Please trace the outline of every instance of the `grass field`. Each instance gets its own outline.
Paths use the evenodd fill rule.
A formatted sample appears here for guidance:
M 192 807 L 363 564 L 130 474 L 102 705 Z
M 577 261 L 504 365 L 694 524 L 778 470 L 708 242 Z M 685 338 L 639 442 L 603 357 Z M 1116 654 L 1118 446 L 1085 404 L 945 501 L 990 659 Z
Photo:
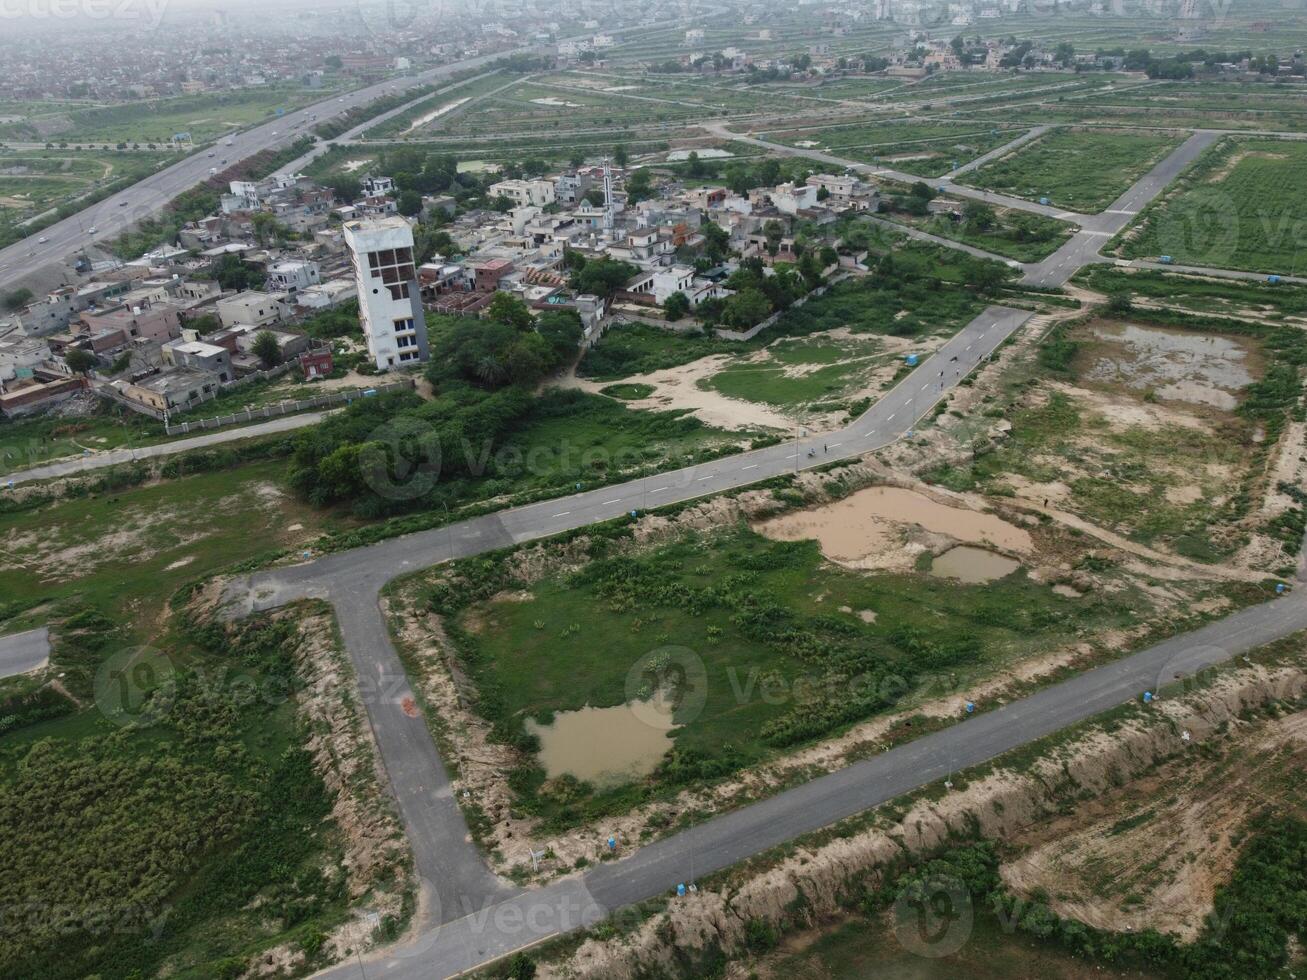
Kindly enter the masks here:
M 1199 160 L 1164 199 L 1146 213 L 1142 223 L 1125 235 L 1120 252 L 1129 257 L 1172 256 L 1177 263 L 1271 273 L 1294 274 L 1307 270 L 1307 200 L 1300 191 L 1307 183 L 1307 142 L 1239 139 L 1221 144 Z
M 818 737 L 888 706 L 884 677 L 903 677 L 904 691 L 930 670 L 964 670 L 1054 646 L 1079 630 L 1130 620 L 1128 602 L 1067 601 L 1019 574 L 976 588 L 920 574 L 863 574 L 826 563 L 813 542 L 773 543 L 742 527 L 693 536 L 631 557 L 604 558 L 574 574 L 552 575 L 509 598 L 508 559 L 461 563 L 426 592 L 430 608 L 445 614 L 452 638 L 479 691 L 478 706 L 508 738 L 520 738 L 524 718 L 549 719 L 556 711 L 620 705 L 629 698 L 628 674 L 652 650 L 686 648 L 704 665 L 703 696 L 678 700 L 674 746 L 651 778 L 601 790 L 546 778 L 543 770 L 529 764 L 509 778 L 520 807 L 559 827 L 626 808 L 649 793 L 725 773 L 767 757 L 778 749 Z M 876 611 L 875 623 L 840 609 Z M 772 693 L 760 697 L 759 682 Z
M 1155 164 L 1183 141 L 1181 136 L 1139 133 L 1119 133 L 1060 129 L 1048 133 L 966 176 L 963 181 L 977 187 L 1034 199 L 1046 196 L 1057 206 L 1088 214 L 1104 210 Z
M 23 232 L 20 222 L 62 208 L 76 211 L 82 198 L 93 195 L 97 198 L 138 181 L 158 169 L 172 158 L 165 152 L 66 150 L 32 150 L 16 151 L 0 149 L 0 245 L 19 239 Z
M 804 340 L 780 341 L 748 359 L 734 362 L 700 383 L 729 397 L 793 408 L 842 398 L 866 386 L 870 373 L 894 359 L 894 355 L 883 352 L 878 344 L 864 337 L 854 341 L 817 337 Z

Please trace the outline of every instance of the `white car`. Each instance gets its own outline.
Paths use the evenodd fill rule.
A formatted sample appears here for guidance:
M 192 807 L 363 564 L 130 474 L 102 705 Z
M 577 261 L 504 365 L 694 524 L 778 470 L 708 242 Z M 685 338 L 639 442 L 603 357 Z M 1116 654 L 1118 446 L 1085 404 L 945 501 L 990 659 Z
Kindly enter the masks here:
M 97 227 L 93 226 L 88 230 L 88 235 L 95 235 L 98 231 Z
M 38 244 L 42 244 L 47 242 L 48 238 L 44 236 L 38 237 Z

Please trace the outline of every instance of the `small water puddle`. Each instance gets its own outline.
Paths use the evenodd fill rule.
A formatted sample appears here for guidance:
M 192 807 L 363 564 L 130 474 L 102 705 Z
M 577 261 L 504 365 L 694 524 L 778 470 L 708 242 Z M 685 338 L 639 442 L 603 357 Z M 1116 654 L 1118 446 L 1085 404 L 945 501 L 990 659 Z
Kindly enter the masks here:
M 601 788 L 619 785 L 651 774 L 673 743 L 673 707 L 669 700 L 660 694 L 647 701 L 632 702 L 605 708 L 586 707 L 556 714 L 547 726 L 529 718 L 525 723 L 525 731 L 539 738 L 541 746 L 538 758 L 550 779 L 566 773 Z
M 1020 568 L 1019 561 L 985 549 L 960 544 L 933 559 L 930 569 L 930 576 L 955 579 L 967 584 L 985 583 L 1001 579 Z

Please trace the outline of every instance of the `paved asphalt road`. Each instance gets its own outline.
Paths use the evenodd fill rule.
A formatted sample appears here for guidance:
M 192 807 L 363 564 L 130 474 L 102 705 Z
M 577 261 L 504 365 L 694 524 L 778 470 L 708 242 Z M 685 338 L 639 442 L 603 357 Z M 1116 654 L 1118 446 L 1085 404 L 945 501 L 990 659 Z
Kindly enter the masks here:
M 1141 695 L 1307 627 L 1307 589 L 1262 606 L 1247 608 L 1227 618 L 973 718 L 645 846 L 619 861 L 602 864 L 581 876 L 501 899 L 461 901 L 442 927 L 425 930 L 415 941 L 381 951 L 363 963 L 344 963 L 321 974 L 336 979 L 441 980 L 557 934 L 592 924 L 623 906 L 673 891 L 678 886 L 932 783 L 1134 699 Z
M 49 633 L 47 628 L 43 627 L 35 630 L 0 637 L 0 678 L 24 673 L 42 666 L 48 661 L 50 650 Z
M 76 475 L 93 470 L 149 458 L 155 458 L 264 435 L 290 431 L 318 423 L 331 412 L 306 412 L 300 414 L 276 417 L 267 421 L 244 427 L 222 430 L 150 446 L 94 452 L 89 455 L 71 457 L 22 470 L 0 477 L 0 488 L 22 483 Z
M 1139 212 L 1169 185 L 1172 180 L 1220 137 L 1217 132 L 1199 131 L 1192 135 L 1100 214 L 1073 218 L 1080 230 L 1054 253 L 1040 262 L 1027 265 L 1023 284 L 1050 287 L 1062 285 L 1086 264 L 1108 261 L 1099 255 L 1100 249 L 1133 221 Z
M 155 173 L 131 187 L 0 251 L 0 285 L 15 284 L 47 267 L 58 264 L 89 243 L 112 240 L 134 224 L 158 212 L 175 197 L 209 178 L 212 167 L 220 171 L 265 150 L 279 148 L 310 132 L 314 126 L 383 97 L 425 85 L 453 73 L 480 66 L 516 52 L 505 51 L 435 68 L 413 76 L 393 79 L 347 93 L 333 95 L 320 102 L 231 136 L 232 146 L 219 139 L 213 146 Z M 88 233 L 93 226 L 97 234 Z
M 378 608 L 378 590 L 395 577 L 454 558 L 478 554 L 616 518 L 631 512 L 701 497 L 839 459 L 856 457 L 894 442 L 1031 316 L 1029 312 L 994 306 L 984 311 L 842 432 L 798 440 L 621 485 L 607 487 L 497 513 L 447 527 L 406 536 L 299 565 L 257 573 L 235 582 L 231 593 L 240 613 L 271 608 L 308 596 L 335 602 L 345 643 L 362 686 L 364 702 L 413 847 L 418 874 L 428 886 L 432 907 L 425 917 L 435 924 L 459 913 L 465 900 L 479 907 L 508 895 L 510 889 L 491 875 L 467 836 L 466 825 L 425 722 L 415 707 L 412 694 Z

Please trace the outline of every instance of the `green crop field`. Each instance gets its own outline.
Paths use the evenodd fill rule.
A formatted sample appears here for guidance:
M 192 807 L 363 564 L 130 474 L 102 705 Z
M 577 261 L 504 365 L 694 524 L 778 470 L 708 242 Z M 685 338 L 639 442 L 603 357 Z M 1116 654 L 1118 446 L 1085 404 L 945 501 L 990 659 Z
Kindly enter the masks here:
M 1177 263 L 1269 273 L 1294 274 L 1307 270 L 1307 176 L 1307 142 L 1241 139 L 1228 141 L 1201 158 L 1162 201 L 1148 211 L 1138 228 L 1125 236 L 1120 253 L 1128 257 L 1171 256 Z
M 0 632 L 49 623 L 53 637 L 52 670 L 66 696 L 24 675 L 0 682 L 0 841 L 8 857 L 0 898 L 11 911 L 0 939 L 0 974 L 60 978 L 168 975 L 193 978 L 227 975 L 256 952 L 286 940 L 307 942 L 343 919 L 348 901 L 337 876 L 323 871 L 341 861 L 341 837 L 331 815 L 332 799 L 304 749 L 309 736 L 296 715 L 297 672 L 289 623 L 253 622 L 235 638 L 192 629 L 168 606 L 175 589 L 218 569 L 308 539 L 335 521 L 295 502 L 281 483 L 281 462 L 229 467 L 149 484 L 101 481 L 63 500 L 0 512 Z M 146 720 L 118 719 L 124 704 L 110 669 L 133 669 L 140 698 L 154 693 L 156 712 Z M 251 690 L 282 696 L 249 698 Z
M 963 178 L 964 182 L 977 187 L 1032 199 L 1047 196 L 1054 205 L 1087 214 L 1101 212 L 1183 140 L 1183 136 L 1170 134 L 1126 133 L 1060 129 L 1048 133 Z

